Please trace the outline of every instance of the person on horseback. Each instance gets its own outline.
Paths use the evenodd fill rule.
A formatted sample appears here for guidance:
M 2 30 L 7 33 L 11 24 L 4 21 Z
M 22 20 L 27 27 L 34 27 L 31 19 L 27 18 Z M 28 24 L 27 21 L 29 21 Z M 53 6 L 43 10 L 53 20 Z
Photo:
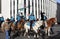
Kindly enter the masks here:
M 34 15 L 33 16 L 33 12 L 29 17 L 30 23 L 30 28 L 31 30 L 32 26 L 33 23 L 36 19 Z
M 17 23 L 21 20 L 20 14 L 17 14 L 16 21 L 17 19 L 16 24 L 17 27 Z
M 2 16 L 2 17 L 0 17 L 0 25 L 2 24 L 2 22 L 4 22 L 4 17 Z M 0 26 L 1 27 L 1 26 Z
M 27 20 L 26 19 L 22 12 L 21 13 L 20 15 L 21 19 Z
M 24 17 L 22 11 L 20 16 L 22 20 Z
M 45 13 L 41 11 L 41 20 L 45 21 L 44 20 L 44 15 Z
M 45 17 L 45 12 L 42 12 L 41 10 L 41 19 L 43 22 L 41 27 L 43 30 L 45 26 L 46 27 L 45 23 L 47 19 L 46 15 Z
M 2 15 L 1 20 L 1 22 L 4 22 L 4 17 Z
M 17 22 L 19 22 L 21 19 L 20 15 L 18 13 L 16 18 Z
M 11 16 L 11 17 L 10 21 L 13 22 L 15 21 L 15 18 Z
M 11 30 L 12 32 L 15 28 L 16 22 L 14 17 L 12 16 L 11 15 L 10 22 L 10 26 L 12 27 Z
M 47 17 L 45 16 L 45 12 L 41 12 L 41 20 L 45 21 L 46 19 L 47 21 Z

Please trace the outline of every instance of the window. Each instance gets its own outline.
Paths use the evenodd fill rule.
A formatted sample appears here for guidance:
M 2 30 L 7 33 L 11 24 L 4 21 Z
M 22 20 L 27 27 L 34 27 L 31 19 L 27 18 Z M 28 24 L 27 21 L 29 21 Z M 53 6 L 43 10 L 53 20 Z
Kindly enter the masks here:
M 0 14 L 1 12 L 1 0 L 0 1 Z

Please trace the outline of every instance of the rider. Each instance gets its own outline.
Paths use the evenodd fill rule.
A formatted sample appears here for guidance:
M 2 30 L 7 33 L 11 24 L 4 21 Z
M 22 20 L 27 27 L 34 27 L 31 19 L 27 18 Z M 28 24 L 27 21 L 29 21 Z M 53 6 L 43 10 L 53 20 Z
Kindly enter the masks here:
M 0 17 L 0 23 L 2 24 L 3 21 L 4 23 L 4 17 L 2 17 L 4 16 Z M 0 25 L 0 27 L 1 27 L 1 26 Z
M 17 24 L 21 19 L 19 12 L 16 17 L 16 21 L 17 20 L 15 24 L 16 24 L 17 27 Z
M 45 21 L 44 20 L 44 15 L 45 13 L 41 11 L 41 20 Z
M 4 17 L 2 15 L 1 20 L 1 22 L 4 22 Z
M 43 21 L 43 25 L 42 26 L 44 30 L 46 19 L 47 21 L 47 17 L 45 16 L 45 12 L 42 12 L 41 10 L 41 20 Z
M 22 11 L 20 16 L 22 20 L 24 17 Z
M 19 22 L 21 19 L 20 15 L 18 13 L 16 18 L 17 22 Z
M 21 16 L 20 14 L 21 19 L 22 19 L 26 20 L 26 17 L 24 16 L 22 12 L 21 11 Z
M 15 18 L 11 16 L 11 17 L 10 21 L 13 22 L 15 21 Z
M 30 28 L 31 30 L 32 26 L 33 23 L 36 19 L 34 15 L 33 16 L 33 12 L 29 17 L 30 23 Z
M 45 21 L 46 19 L 47 21 L 47 17 L 45 16 L 45 12 L 41 12 L 41 20 Z

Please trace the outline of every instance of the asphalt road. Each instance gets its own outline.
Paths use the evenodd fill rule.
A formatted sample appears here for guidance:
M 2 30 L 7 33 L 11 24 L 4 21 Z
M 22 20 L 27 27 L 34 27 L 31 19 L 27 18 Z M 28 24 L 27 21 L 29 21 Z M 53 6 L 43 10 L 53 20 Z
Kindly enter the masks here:
M 55 25 L 53 28 L 54 34 L 50 34 L 52 35 L 49 37 L 44 36 L 47 37 L 44 39 L 60 39 L 60 25 Z M 27 36 L 23 37 L 24 36 L 15 36 L 14 39 L 34 39 L 33 35 L 32 37 L 31 35 L 30 38 L 27 38 Z M 5 39 L 5 33 L 0 32 L 0 39 Z M 39 38 L 40 39 L 42 39 L 41 35 Z M 13 35 L 15 33 L 10 34 Z

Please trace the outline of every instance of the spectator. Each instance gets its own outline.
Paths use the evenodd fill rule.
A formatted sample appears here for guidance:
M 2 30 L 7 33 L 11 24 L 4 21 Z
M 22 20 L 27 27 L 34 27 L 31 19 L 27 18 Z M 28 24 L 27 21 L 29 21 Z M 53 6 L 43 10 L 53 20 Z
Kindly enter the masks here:
M 5 22 L 2 23 L 2 30 L 5 31 L 6 37 L 6 39 L 10 39 L 10 32 L 9 31 L 10 27 L 9 22 L 10 24 L 10 19 L 6 19 Z M 5 26 L 5 27 L 4 28 L 4 26 Z

